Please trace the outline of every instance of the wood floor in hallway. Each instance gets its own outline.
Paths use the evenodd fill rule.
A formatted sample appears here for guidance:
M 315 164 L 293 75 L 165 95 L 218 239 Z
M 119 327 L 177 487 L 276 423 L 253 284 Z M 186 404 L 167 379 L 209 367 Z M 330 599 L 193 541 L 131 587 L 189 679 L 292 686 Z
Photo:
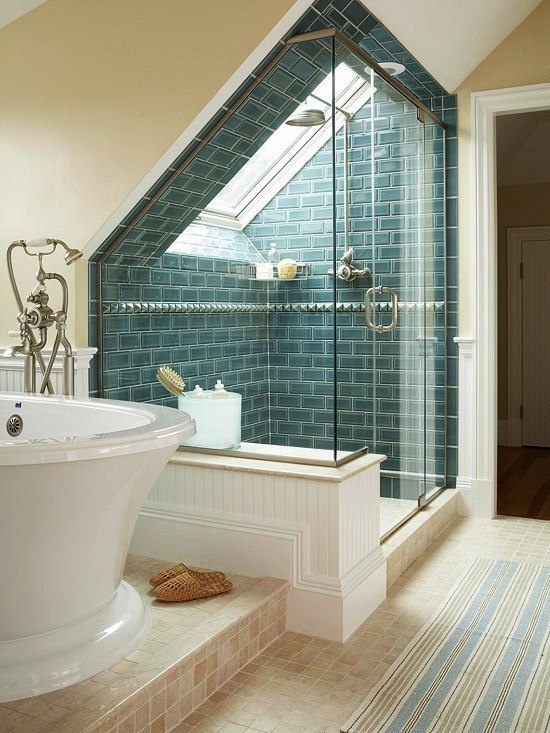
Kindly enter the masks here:
M 498 447 L 498 479 L 497 510 L 498 514 L 519 517 L 550 520 L 550 449 L 544 448 L 516 447 Z

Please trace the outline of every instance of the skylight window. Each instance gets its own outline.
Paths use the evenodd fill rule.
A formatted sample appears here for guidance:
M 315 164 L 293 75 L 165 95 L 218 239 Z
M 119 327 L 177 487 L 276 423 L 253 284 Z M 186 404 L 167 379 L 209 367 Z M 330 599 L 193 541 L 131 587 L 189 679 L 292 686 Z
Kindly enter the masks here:
M 264 189 L 268 187 L 270 199 L 281 189 L 271 192 L 269 185 L 286 166 L 299 150 L 309 143 L 314 143 L 307 147 L 307 156 L 301 156 L 302 167 L 327 141 L 331 133 L 331 125 L 327 124 L 314 128 L 293 127 L 283 123 L 270 137 L 207 207 L 206 212 L 227 213 L 242 220 L 243 213 L 248 221 L 258 212 L 267 201 L 257 209 L 252 216 L 246 216 L 245 210 Z M 336 105 L 341 106 L 349 101 L 365 84 L 365 80 L 342 62 L 336 69 L 335 80 Z M 292 115 L 309 108 L 319 109 L 324 112 L 328 123 L 331 117 L 332 107 L 330 101 L 332 93 L 332 72 L 318 85 L 307 99 L 293 111 Z M 294 166 L 289 179 L 301 168 Z
M 319 127 L 294 127 L 283 123 L 210 203 L 197 219 L 201 223 L 234 229 L 243 229 L 330 139 L 332 131 L 331 116 L 332 72 L 327 75 L 302 104 L 295 109 L 289 117 L 300 111 L 313 108 L 323 110 L 327 122 Z M 359 110 L 373 95 L 370 80 L 358 74 L 345 63 L 340 63 L 335 69 L 335 106 L 353 114 Z M 340 129 L 344 121 L 344 114 L 336 109 L 336 130 Z M 183 251 L 177 239 L 170 248 L 171 251 Z

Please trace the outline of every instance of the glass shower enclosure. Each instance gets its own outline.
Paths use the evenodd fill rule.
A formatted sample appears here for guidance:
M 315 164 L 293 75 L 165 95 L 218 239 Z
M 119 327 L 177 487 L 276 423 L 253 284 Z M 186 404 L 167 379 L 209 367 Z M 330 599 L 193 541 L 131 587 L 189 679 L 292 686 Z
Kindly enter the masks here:
M 293 187 L 309 180 L 308 194 L 299 201 L 312 209 L 301 213 L 302 227 L 283 241 L 284 254 L 306 264 L 306 275 L 297 282 L 276 281 L 267 285 L 270 310 L 271 441 L 300 445 L 302 437 L 313 437 L 315 445 L 332 451 L 334 463 L 342 463 L 365 449 L 388 455 L 383 468 L 383 493 L 412 503 L 445 483 L 445 232 L 444 209 L 444 128 L 440 121 L 402 90 L 379 68 L 337 34 L 324 36 L 322 31 L 313 38 L 296 37 L 273 73 L 278 79 L 282 69 L 290 76 L 317 67 L 323 80 L 285 123 L 330 128 L 330 137 L 319 152 L 325 165 L 310 165 Z
M 402 502 L 400 517 L 445 485 L 446 407 L 446 337 L 444 123 L 386 70 L 374 62 L 366 52 L 333 28 L 293 37 L 266 71 L 235 105 L 213 137 L 247 135 L 246 120 L 252 113 L 265 128 L 241 172 L 227 176 L 216 198 L 219 213 L 230 199 L 244 211 L 254 211 L 242 230 L 259 258 L 247 268 L 250 297 L 265 312 L 265 348 L 262 358 L 264 400 L 261 404 L 243 389 L 243 423 L 246 441 L 261 444 L 264 458 L 273 458 L 270 446 L 285 446 L 318 452 L 327 463 L 339 466 L 366 451 L 387 455 L 382 467 L 382 497 Z M 256 277 L 274 242 L 278 260 L 291 260 L 291 278 L 280 265 L 267 280 Z M 247 437 L 247 421 L 260 404 L 263 416 L 262 429 Z M 229 389 L 239 390 L 239 384 L 231 384 L 231 375 L 221 375 Z M 255 175 L 263 184 L 254 188 L 244 184 Z

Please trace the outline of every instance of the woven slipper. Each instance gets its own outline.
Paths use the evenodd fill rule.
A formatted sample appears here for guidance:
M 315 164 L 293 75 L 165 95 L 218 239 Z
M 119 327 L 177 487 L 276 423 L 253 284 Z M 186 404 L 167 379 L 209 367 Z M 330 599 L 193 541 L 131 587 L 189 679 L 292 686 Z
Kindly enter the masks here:
M 207 572 L 196 571 L 192 570 L 182 563 L 178 563 L 152 576 L 149 581 L 150 585 L 154 588 L 179 575 L 184 572 L 191 574 L 206 581 L 219 582 L 225 580 L 225 575 L 222 573 L 217 571 Z
M 155 588 L 153 592 L 155 596 L 158 600 L 169 602 L 179 602 L 195 600 L 212 596 L 224 593 L 228 591 L 232 588 L 232 583 L 224 578 L 216 581 L 212 579 L 206 579 L 199 577 L 195 574 L 184 571 L 177 576 L 170 579 Z

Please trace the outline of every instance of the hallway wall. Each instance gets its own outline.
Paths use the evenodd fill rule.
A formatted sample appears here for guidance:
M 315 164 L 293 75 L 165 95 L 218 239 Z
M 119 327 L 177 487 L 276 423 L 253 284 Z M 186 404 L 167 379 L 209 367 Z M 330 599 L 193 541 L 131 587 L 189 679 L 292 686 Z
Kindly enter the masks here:
M 498 215 L 498 367 L 499 371 L 498 388 L 498 420 L 506 420 L 508 416 L 507 409 L 508 373 L 507 366 L 507 352 L 508 348 L 507 329 L 507 229 L 511 227 L 540 226 L 550 226 L 550 182 L 546 183 L 528 184 L 510 186 L 499 186 L 497 194 Z

